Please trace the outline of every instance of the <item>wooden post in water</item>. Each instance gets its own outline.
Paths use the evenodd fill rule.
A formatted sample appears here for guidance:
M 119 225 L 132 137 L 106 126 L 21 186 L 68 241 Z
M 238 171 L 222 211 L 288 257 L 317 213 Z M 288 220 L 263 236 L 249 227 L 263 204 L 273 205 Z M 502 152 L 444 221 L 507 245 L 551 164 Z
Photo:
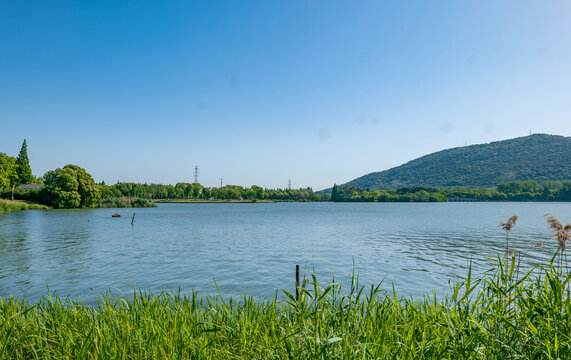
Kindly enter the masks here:
M 298 265 L 296 265 L 296 301 L 299 300 L 299 294 L 300 278 L 299 280 L 300 274 L 300 266 Z
M 135 214 L 136 214 L 134 211 L 132 218 L 131 225 L 134 226 L 135 218 Z

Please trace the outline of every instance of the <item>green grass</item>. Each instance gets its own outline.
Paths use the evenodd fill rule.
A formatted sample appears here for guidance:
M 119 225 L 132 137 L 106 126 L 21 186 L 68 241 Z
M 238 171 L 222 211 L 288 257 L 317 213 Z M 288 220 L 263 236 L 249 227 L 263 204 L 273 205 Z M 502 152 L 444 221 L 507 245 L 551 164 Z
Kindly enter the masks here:
M 41 209 L 49 209 L 49 207 L 47 206 L 31 202 L 18 200 L 10 200 L 0 199 L 0 215 L 11 212 L 16 211 L 26 210 Z
M 392 290 L 382 290 L 380 286 L 360 287 L 356 278 L 346 292 L 333 282 L 322 289 L 314 276 L 304 280 L 299 301 L 286 291 L 282 299 L 276 294 L 268 300 L 245 296 L 235 299 L 164 292 L 159 294 L 137 292 L 130 298 L 103 295 L 94 308 L 82 302 L 50 295 L 33 304 L 23 299 L 9 297 L 0 299 L 0 358 L 29 359 L 151 359 L 159 358 L 188 359 L 488 359 L 556 359 L 571 358 L 571 302 L 567 289 L 570 277 L 561 277 L 553 267 L 536 270 L 518 278 L 514 259 L 507 268 L 500 262 L 497 267 L 478 280 L 471 279 L 471 271 L 464 282 L 451 284 L 449 294 L 440 300 L 433 296 L 416 299 L 400 297 Z

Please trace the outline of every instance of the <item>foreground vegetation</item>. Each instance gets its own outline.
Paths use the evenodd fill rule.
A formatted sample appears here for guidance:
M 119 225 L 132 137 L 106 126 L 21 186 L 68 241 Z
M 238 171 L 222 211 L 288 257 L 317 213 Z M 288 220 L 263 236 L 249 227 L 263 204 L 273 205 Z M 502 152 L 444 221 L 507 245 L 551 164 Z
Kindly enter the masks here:
M 18 298 L 0 298 L 0 357 L 17 358 L 102 358 L 253 359 L 366 358 L 395 359 L 530 358 L 553 359 L 571 358 L 571 302 L 568 290 L 570 276 L 560 276 L 556 268 L 551 267 L 517 279 L 514 259 L 506 273 L 503 263 L 483 278 L 473 281 L 469 271 L 467 280 L 451 286 L 449 295 L 442 299 L 429 296 L 416 300 L 397 296 L 394 291 L 384 291 L 380 286 L 362 287 L 355 278 L 346 293 L 334 282 L 324 288 L 320 287 L 315 277 L 303 281 L 299 300 L 284 290 L 285 298 L 281 301 L 277 295 L 261 301 L 245 295 L 236 300 L 210 296 L 202 297 L 196 293 L 186 296 L 176 293 L 153 294 L 138 292 L 131 298 L 102 296 L 95 308 L 77 300 L 63 299 L 52 293 L 34 304 Z
M 28 210 L 34 210 L 39 209 L 41 210 L 50 208 L 46 206 L 39 204 L 24 201 L 16 200 L 15 201 L 9 200 L 0 199 L 0 215 L 11 212 L 15 211 Z

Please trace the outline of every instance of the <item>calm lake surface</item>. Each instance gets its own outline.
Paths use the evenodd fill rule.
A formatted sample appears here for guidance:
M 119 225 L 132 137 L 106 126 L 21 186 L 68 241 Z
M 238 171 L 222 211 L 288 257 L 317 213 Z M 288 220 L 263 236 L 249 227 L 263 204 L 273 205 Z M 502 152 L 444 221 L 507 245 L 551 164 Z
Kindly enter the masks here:
M 224 297 L 245 293 L 263 297 L 271 296 L 278 289 L 294 290 L 296 263 L 308 274 L 314 271 L 323 287 L 333 279 L 347 287 L 353 268 L 363 284 L 384 282 L 382 287 L 390 289 L 392 281 L 400 293 L 416 297 L 434 291 L 440 296 L 455 276 L 465 277 L 470 258 L 477 273 L 492 268 L 492 258 L 505 250 L 505 233 L 497 226 L 503 216 L 519 215 L 519 220 L 511 236 L 511 247 L 530 251 L 526 256 L 526 263 L 544 262 L 556 252 L 556 242 L 550 239 L 543 214 L 554 214 L 565 224 L 571 222 L 571 203 L 271 203 L 241 204 L 160 204 L 156 209 L 119 209 L 24 211 L 0 216 L 0 296 L 25 296 L 34 301 L 46 293 L 48 289 L 93 303 L 98 295 L 107 291 L 129 295 L 135 288 L 155 292 L 163 290 L 190 293 L 193 288 L 203 294 L 216 294 L 214 279 Z M 545 242 L 546 249 L 534 249 L 533 242 Z M 136 211 L 136 223 L 131 227 L 132 213 Z M 122 218 L 111 218 L 114 212 L 122 213 Z

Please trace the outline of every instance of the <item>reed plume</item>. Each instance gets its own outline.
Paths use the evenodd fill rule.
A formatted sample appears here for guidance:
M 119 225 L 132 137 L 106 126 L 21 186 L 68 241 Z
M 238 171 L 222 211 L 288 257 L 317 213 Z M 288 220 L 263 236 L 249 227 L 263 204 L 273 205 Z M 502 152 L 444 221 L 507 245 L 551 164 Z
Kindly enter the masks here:
M 510 250 L 509 245 L 509 233 L 511 232 L 515 225 L 518 219 L 518 215 L 513 215 L 508 219 L 506 216 L 505 220 L 500 222 L 499 225 L 506 233 L 506 256 Z
M 571 237 L 571 223 L 564 226 L 561 223 L 555 216 L 546 213 L 545 217 L 552 235 L 550 237 L 555 239 L 558 243 L 558 249 L 560 260 L 560 267 L 561 269 L 564 252 L 567 263 L 566 252 L 565 254 L 567 240 Z
M 546 216 L 546 220 L 550 229 L 553 234 L 549 237 L 556 239 L 558 243 L 560 252 L 563 253 L 566 248 L 566 241 L 570 238 L 571 234 L 571 223 L 564 226 L 560 222 L 556 217 L 548 214 Z
M 514 256 L 517 250 L 516 248 L 511 248 L 506 252 L 506 256 L 509 257 Z
M 505 221 L 501 221 L 499 225 L 503 230 L 510 232 L 515 225 L 518 219 L 518 215 L 514 215 L 508 219 L 507 220 L 507 217 Z

